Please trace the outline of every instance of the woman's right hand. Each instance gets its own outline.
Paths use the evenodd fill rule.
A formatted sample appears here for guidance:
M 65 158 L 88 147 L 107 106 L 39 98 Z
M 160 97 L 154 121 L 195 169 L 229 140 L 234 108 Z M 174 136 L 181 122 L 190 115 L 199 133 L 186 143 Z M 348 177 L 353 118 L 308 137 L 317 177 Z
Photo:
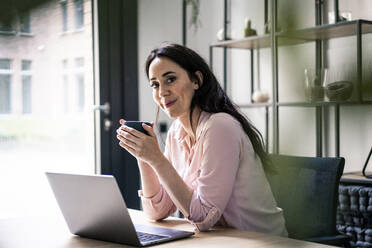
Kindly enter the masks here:
M 142 127 L 147 131 L 148 135 L 145 134 L 133 128 L 123 125 L 125 120 L 121 119 L 120 122 L 121 126 L 117 130 L 117 138 L 120 142 L 119 141 L 119 145 L 125 149 L 133 156 L 138 160 L 141 160 L 152 166 L 162 163 L 163 155 L 159 147 L 156 135 L 152 127 L 142 123 Z
M 146 198 L 150 198 L 154 196 L 155 194 L 159 192 L 160 188 L 160 183 L 158 178 L 152 167 L 147 163 L 143 160 L 133 154 L 121 144 L 120 145 L 120 146 L 127 150 L 130 154 L 134 156 L 137 160 L 138 167 L 140 172 L 142 188 L 142 195 Z M 121 133 L 121 125 L 118 129 L 117 128 L 117 133 Z M 124 124 L 125 120 L 121 119 L 120 121 L 120 125 Z M 118 139 L 121 143 L 121 140 L 118 136 Z

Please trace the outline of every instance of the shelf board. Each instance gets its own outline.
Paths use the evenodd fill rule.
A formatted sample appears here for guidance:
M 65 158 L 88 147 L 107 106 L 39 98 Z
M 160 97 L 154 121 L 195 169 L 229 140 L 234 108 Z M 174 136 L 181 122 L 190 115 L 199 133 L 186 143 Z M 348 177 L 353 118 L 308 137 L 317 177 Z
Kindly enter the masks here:
M 327 106 L 331 106 L 340 105 L 344 106 L 353 105 L 372 105 L 372 101 L 361 101 L 363 102 L 355 101 L 320 101 L 316 102 L 280 102 L 276 104 L 277 106 L 296 107 L 306 107 Z M 274 103 L 268 102 L 264 102 L 266 103 L 254 103 L 240 104 L 236 104 L 241 108 L 253 108 L 272 107 Z
M 344 105 L 342 106 L 349 105 L 371 105 L 372 103 L 372 101 L 361 101 L 363 102 L 355 101 L 320 101 L 318 102 L 281 102 L 277 103 L 278 106 L 297 107 L 312 107 L 321 106 L 325 106 Z
M 232 48 L 249 49 L 266 48 L 271 46 L 271 41 L 270 36 L 268 33 L 267 35 L 263 35 L 247 37 L 248 38 L 229 40 L 223 41 L 219 41 L 215 43 L 210 44 L 211 47 L 219 47 Z
M 335 24 L 327 24 L 298 30 L 283 32 L 279 32 L 275 34 L 278 38 L 278 46 L 293 45 L 300 44 L 312 41 L 319 40 L 327 40 L 327 39 L 344 37 L 356 35 L 357 33 L 357 27 L 360 22 L 363 34 L 372 33 L 372 21 L 364 20 L 360 19 L 351 21 L 339 22 Z M 271 45 L 271 41 L 270 34 L 265 35 L 253 36 L 246 38 L 215 42 L 210 44 L 210 47 L 235 48 L 246 49 L 269 48 Z
M 238 108 L 255 108 L 270 107 L 272 106 L 272 103 L 268 102 L 263 102 L 265 103 L 256 103 L 240 104 L 236 104 L 240 107 Z
M 209 47 L 231 48 L 246 49 L 250 49 L 267 48 L 271 47 L 271 40 L 270 35 L 263 35 L 259 36 L 254 36 L 241 39 L 230 40 L 226 41 L 220 41 L 215 43 L 211 43 Z M 304 39 L 296 39 L 292 38 L 290 39 L 286 38 L 288 39 L 279 39 L 279 46 L 288 45 L 295 45 L 300 43 L 304 43 Z
M 297 30 L 277 33 L 278 38 L 292 39 L 307 41 L 324 40 L 343 37 L 352 36 L 357 34 L 357 29 L 359 22 L 361 25 L 361 30 L 362 34 L 372 33 L 372 21 L 365 20 L 359 19 L 360 20 L 347 21 L 343 22 L 339 22 L 335 24 L 328 24 Z

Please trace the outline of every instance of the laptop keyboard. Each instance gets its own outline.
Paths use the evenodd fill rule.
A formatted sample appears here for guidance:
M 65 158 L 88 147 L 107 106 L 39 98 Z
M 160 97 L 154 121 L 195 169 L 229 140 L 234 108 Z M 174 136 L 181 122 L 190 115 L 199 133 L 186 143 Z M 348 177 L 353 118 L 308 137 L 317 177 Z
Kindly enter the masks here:
M 141 243 L 142 242 L 148 242 L 158 240 L 165 239 L 169 237 L 167 236 L 165 236 L 153 234 L 141 232 L 137 232 L 138 237 Z

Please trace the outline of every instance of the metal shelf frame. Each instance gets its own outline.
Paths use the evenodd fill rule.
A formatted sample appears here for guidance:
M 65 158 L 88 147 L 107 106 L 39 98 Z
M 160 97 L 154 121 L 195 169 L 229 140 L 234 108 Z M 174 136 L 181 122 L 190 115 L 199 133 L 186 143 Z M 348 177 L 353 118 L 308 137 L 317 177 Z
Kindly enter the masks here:
M 223 48 L 223 86 L 226 91 L 227 87 L 227 49 L 231 48 L 240 49 L 250 49 L 250 60 L 251 64 L 250 69 L 251 74 L 250 81 L 251 90 L 250 95 L 251 104 L 240 104 L 239 107 L 242 108 L 265 108 L 265 146 L 267 153 L 269 148 L 269 107 L 273 107 L 273 103 L 253 103 L 252 97 L 254 90 L 254 50 L 260 48 L 269 47 L 271 46 L 270 39 L 271 35 L 266 35 L 251 37 L 246 38 L 237 40 L 227 40 L 227 32 L 224 32 L 224 41 L 222 41 L 209 45 L 209 63 L 211 68 L 213 69 L 213 48 Z M 223 24 L 224 30 L 227 30 L 227 25 L 231 21 L 227 19 L 228 14 L 227 11 L 228 1 L 232 0 L 224 0 L 224 13 Z M 268 0 L 265 0 L 265 22 L 267 22 L 268 14 L 267 15 L 268 7 Z
M 363 105 L 372 105 L 372 100 L 363 100 L 362 87 L 362 34 L 372 33 L 372 21 L 362 19 L 349 21 L 339 21 L 339 0 L 333 0 L 336 24 L 323 24 L 323 1 L 315 0 L 315 26 L 308 28 L 286 31 L 276 32 L 277 28 L 277 4 L 278 0 L 265 0 L 265 24 L 270 16 L 271 21 L 270 34 L 260 35 L 241 39 L 227 40 L 227 31 L 224 35 L 225 40 L 209 44 L 209 63 L 213 70 L 213 52 L 215 48 L 223 48 L 223 88 L 227 89 L 227 49 L 244 49 L 250 51 L 250 59 L 251 63 L 250 68 L 251 73 L 250 84 L 251 88 L 250 97 L 250 103 L 246 104 L 240 104 L 239 107 L 244 108 L 265 108 L 266 148 L 268 152 L 269 134 L 269 108 L 272 108 L 272 153 L 279 153 L 279 107 L 306 107 L 315 108 L 316 116 L 315 124 L 316 132 L 316 156 L 323 157 L 323 117 L 325 108 L 334 107 L 335 135 L 335 156 L 340 156 L 340 109 L 342 106 Z M 311 42 L 315 42 L 315 63 L 317 72 L 324 67 L 325 55 L 323 47 L 323 42 L 327 40 L 344 37 L 355 36 L 357 45 L 357 72 L 356 89 L 358 93 L 357 100 L 347 101 L 293 102 L 279 102 L 278 71 L 278 47 L 296 45 Z M 254 91 L 254 49 L 267 48 L 271 49 L 272 69 L 272 102 L 266 103 L 253 103 L 251 99 Z M 224 0 L 223 26 L 225 31 L 229 22 L 227 10 L 229 0 Z M 186 34 L 184 30 L 183 39 L 185 45 L 186 43 Z M 186 11 L 184 11 L 184 24 L 186 21 Z M 184 1 L 184 9 L 187 8 Z

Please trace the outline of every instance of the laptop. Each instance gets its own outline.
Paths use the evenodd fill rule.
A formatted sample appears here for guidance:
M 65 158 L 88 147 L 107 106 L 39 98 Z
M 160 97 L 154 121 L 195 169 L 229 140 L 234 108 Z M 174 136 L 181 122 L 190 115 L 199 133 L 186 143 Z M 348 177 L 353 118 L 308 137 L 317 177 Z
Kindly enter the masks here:
M 83 237 L 106 241 L 135 246 L 147 246 L 191 236 L 195 233 L 178 230 L 142 225 L 134 225 L 132 221 L 122 195 L 115 178 L 109 175 L 83 175 L 46 172 L 47 178 L 63 215 L 71 233 Z

